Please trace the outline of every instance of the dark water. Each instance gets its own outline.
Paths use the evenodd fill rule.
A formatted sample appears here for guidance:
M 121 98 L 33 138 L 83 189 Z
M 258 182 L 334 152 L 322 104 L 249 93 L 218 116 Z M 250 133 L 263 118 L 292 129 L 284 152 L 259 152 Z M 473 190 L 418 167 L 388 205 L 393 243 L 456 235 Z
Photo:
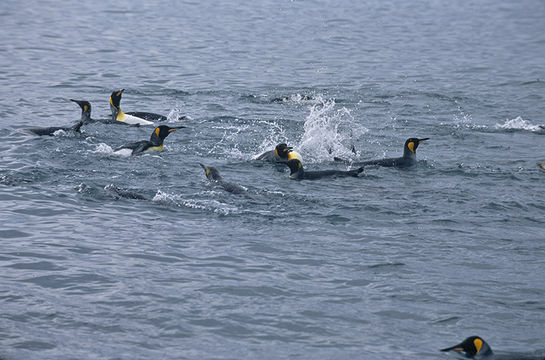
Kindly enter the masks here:
M 347 3 L 334 1 L 180 2 L 38 2 L 6 0 L 0 8 L 0 358 L 13 359 L 445 359 L 438 350 L 478 333 L 495 349 L 522 351 L 545 349 L 544 211 L 545 173 L 536 164 L 545 161 L 545 73 L 545 2 L 537 0 L 516 2 L 368 1 Z M 117 156 L 111 150 L 125 142 L 148 138 L 152 129 L 98 123 L 84 126 L 81 135 L 66 133 L 41 138 L 24 131 L 28 127 L 68 125 L 78 120 L 81 111 L 69 98 L 90 100 L 94 118 L 109 117 L 108 94 L 124 87 L 123 110 L 169 114 L 169 125 L 188 126 L 166 138 L 164 153 L 134 157 Z M 287 169 L 250 160 L 281 141 L 294 145 L 308 169 L 347 168 L 332 161 L 334 156 L 364 159 L 400 155 L 406 137 L 431 137 L 418 148 L 418 167 L 407 170 L 370 168 L 359 178 L 296 182 L 288 179 Z M 235 195 L 209 185 L 198 162 L 217 167 L 225 179 L 248 188 L 245 194 Z M 179 113 L 190 118 L 174 121 Z

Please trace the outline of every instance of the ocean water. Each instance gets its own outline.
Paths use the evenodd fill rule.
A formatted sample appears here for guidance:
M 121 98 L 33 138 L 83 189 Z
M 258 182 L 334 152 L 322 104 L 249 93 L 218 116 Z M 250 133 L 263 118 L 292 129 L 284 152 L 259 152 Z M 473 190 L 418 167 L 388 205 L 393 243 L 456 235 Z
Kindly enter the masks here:
M 545 3 L 539 0 L 450 2 L 429 0 L 340 2 L 326 0 L 233 2 L 223 1 L 135 1 L 101 2 L 4 0 L 0 6 L 0 359 L 452 359 L 438 350 L 479 334 L 495 349 L 519 352 L 545 350 L 545 202 L 545 171 L 539 167 L 545 155 L 545 13 Z M 37 137 L 26 130 L 30 128 L 75 124 L 81 111 L 69 98 L 91 101 L 93 118 L 110 118 L 109 94 L 124 87 L 121 107 L 126 111 L 148 111 L 168 115 L 167 125 L 188 127 L 169 135 L 162 153 L 132 157 L 114 154 L 113 149 L 127 142 L 149 138 L 153 128 L 96 123 L 83 126 L 81 135 L 62 131 L 51 137 Z M 405 138 L 430 137 L 418 149 L 418 166 L 405 170 L 370 167 L 359 177 L 294 182 L 284 166 L 255 162 L 252 158 L 284 141 L 300 152 L 306 169 L 347 169 L 333 157 L 361 160 L 401 155 Z M 244 194 L 232 194 L 209 183 L 199 163 L 217 167 L 225 180 L 246 187 Z

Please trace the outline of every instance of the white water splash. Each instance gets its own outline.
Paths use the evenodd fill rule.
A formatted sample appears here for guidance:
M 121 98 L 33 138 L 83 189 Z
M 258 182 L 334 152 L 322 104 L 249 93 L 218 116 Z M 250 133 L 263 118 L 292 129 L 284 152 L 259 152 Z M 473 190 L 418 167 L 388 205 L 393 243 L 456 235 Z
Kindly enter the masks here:
M 113 154 L 114 152 L 112 148 L 108 145 L 104 143 L 100 143 L 96 146 L 95 150 L 91 151 L 93 153 L 109 154 Z
M 212 199 L 184 199 L 181 195 L 175 194 L 169 194 L 158 190 L 152 201 L 167 205 L 172 205 L 176 206 L 209 211 L 222 215 L 227 215 L 240 212 L 237 207 Z M 209 196 L 213 196 L 213 191 Z
M 355 120 L 350 111 L 344 107 L 337 110 L 335 100 L 324 100 L 320 98 L 320 103 L 314 105 L 309 108 L 310 112 L 305 121 L 304 126 L 304 133 L 301 138 L 300 143 L 296 147 L 306 161 L 310 161 L 319 162 L 333 159 L 333 157 L 349 157 L 354 155 L 353 150 L 354 142 L 369 130 Z
M 179 120 L 185 120 L 183 121 L 191 120 L 191 118 L 183 113 L 181 109 L 175 108 L 171 110 L 170 111 L 167 116 L 168 122 L 169 123 L 177 123 L 181 121 Z
M 523 119 L 523 118 L 519 116 L 513 119 L 509 120 L 508 120 L 503 124 L 496 124 L 496 128 L 499 129 L 511 129 L 515 130 L 538 131 L 545 131 L 545 129 L 542 127 L 538 125 L 534 125 Z

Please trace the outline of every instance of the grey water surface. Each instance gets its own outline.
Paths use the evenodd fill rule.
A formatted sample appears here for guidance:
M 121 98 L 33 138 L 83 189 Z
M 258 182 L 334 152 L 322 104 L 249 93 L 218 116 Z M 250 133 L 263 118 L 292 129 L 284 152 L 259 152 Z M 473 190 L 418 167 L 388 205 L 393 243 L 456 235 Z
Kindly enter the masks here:
M 0 11 L 0 359 L 449 359 L 438 350 L 479 334 L 495 349 L 510 351 L 545 351 L 545 171 L 538 166 L 545 158 L 545 38 L 545 2 L 538 0 L 506 1 L 332 1 L 328 0 L 186 1 L 2 1 Z M 37 137 L 26 128 L 71 125 L 80 118 L 80 108 L 68 99 L 90 100 L 93 118 L 110 119 L 109 93 L 124 88 L 122 110 L 168 114 L 168 126 L 187 126 L 167 137 L 162 153 L 132 157 L 115 155 L 113 149 L 127 142 L 148 139 L 154 127 L 133 127 L 99 122 L 83 126 L 81 135 L 62 131 L 51 137 Z M 410 137 L 431 138 L 418 147 L 418 166 L 406 170 L 370 167 L 358 178 L 291 181 L 286 166 L 252 162 L 252 158 L 284 141 L 300 152 L 306 169 L 347 169 L 347 165 L 333 162 L 334 157 L 362 160 L 402 155 L 404 141 Z M 218 168 L 225 180 L 245 187 L 247 191 L 235 195 L 209 183 L 199 163 Z

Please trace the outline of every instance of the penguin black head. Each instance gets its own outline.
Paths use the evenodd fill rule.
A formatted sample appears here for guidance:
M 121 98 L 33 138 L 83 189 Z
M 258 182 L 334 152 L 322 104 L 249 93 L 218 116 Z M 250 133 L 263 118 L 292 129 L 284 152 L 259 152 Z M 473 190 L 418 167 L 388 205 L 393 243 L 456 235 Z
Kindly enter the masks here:
M 472 336 L 465 339 L 464 341 L 457 345 L 439 350 L 444 352 L 451 351 L 455 351 L 463 355 L 468 358 L 473 358 L 477 355 L 491 355 L 492 351 L 490 347 L 481 337 L 477 336 Z
M 115 108 L 119 109 L 122 93 L 123 93 L 125 89 L 122 89 L 118 91 L 113 91 L 110 98 L 110 105 L 115 107 Z
M 201 163 L 198 164 L 205 170 L 206 177 L 210 180 L 218 181 L 222 179 L 222 178 L 218 170 L 214 167 L 208 167 L 204 165 Z
M 280 158 L 284 159 L 288 159 L 288 155 L 292 150 L 293 148 L 288 146 L 284 143 L 280 143 L 282 144 L 278 144 L 275 148 L 275 154 Z
M 415 154 L 418 147 L 420 143 L 429 139 L 430 138 L 424 138 L 420 139 L 416 138 L 410 138 L 406 140 L 404 147 L 404 152 L 407 153 L 407 151 L 410 151 L 410 153 Z
M 181 128 L 185 128 L 184 126 L 176 127 L 170 127 L 165 125 L 161 125 L 157 127 L 156 127 L 151 136 L 150 141 L 154 143 L 162 143 L 167 136 L 172 132 L 177 130 Z
M 88 101 L 82 100 L 69 99 L 72 101 L 78 104 L 81 108 L 83 113 L 86 113 L 91 111 L 91 105 Z

